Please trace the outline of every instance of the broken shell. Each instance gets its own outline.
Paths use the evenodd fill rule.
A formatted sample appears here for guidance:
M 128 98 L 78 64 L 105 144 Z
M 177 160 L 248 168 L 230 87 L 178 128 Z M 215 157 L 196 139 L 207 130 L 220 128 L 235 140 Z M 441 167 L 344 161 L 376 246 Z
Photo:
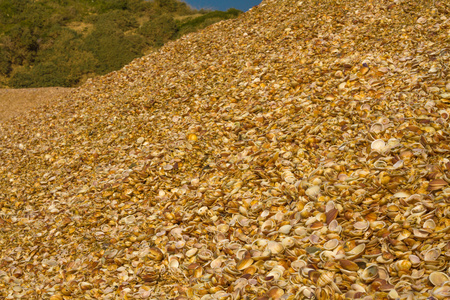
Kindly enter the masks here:
M 284 268 L 281 266 L 277 266 L 277 267 L 272 269 L 267 275 L 264 279 L 265 281 L 269 281 L 273 280 L 276 281 L 282 276 L 284 272 Z
M 192 248 L 188 250 L 188 252 L 187 250 L 185 254 L 188 258 L 194 256 L 198 251 L 198 249 L 196 248 Z
M 371 132 L 378 133 L 383 132 L 385 129 L 383 124 L 381 123 L 375 123 L 371 126 L 370 130 Z
M 411 269 L 412 263 L 408 260 L 399 260 L 394 263 L 394 267 L 396 271 L 407 271 Z
M 305 192 L 306 195 L 311 198 L 314 199 L 320 194 L 320 186 L 316 185 L 312 185 L 314 186 L 309 187 Z
M 163 253 L 160 249 L 156 247 L 153 247 L 149 249 L 148 256 L 151 260 L 161 261 L 164 257 L 164 255 Z
M 213 255 L 212 251 L 211 251 L 207 249 L 202 249 L 198 252 L 197 257 L 200 259 L 206 261 L 210 260 L 213 256 Z
M 236 269 L 240 271 L 241 271 L 249 267 L 253 263 L 253 259 L 251 258 L 245 257 L 236 265 Z
M 330 239 L 332 240 L 329 240 L 323 244 L 324 249 L 328 250 L 332 250 L 336 248 L 339 244 L 339 240 L 335 239 Z
M 289 249 L 295 246 L 296 243 L 294 238 L 290 237 L 287 237 L 283 239 L 281 243 L 286 249 Z
M 365 248 L 365 244 L 360 244 L 358 245 L 349 251 L 345 253 L 347 259 L 351 260 L 360 257 L 364 252 Z
M 371 144 L 371 147 L 372 151 L 375 151 L 381 154 L 385 152 L 389 148 L 383 140 L 379 139 L 376 139 L 378 140 L 374 140 Z
M 321 287 L 325 286 L 329 284 L 333 281 L 334 277 L 334 273 L 329 271 L 321 274 L 317 280 L 317 284 L 320 288 Z
M 280 227 L 278 231 L 283 234 L 288 234 L 292 228 L 292 226 L 290 225 L 284 225 Z
M 269 241 L 266 247 L 266 249 L 270 251 L 271 253 L 276 255 L 284 251 L 284 248 L 282 244 L 274 241 Z
M 338 261 L 340 262 L 339 263 L 342 268 L 346 270 L 352 271 L 356 271 L 359 270 L 359 266 L 355 263 L 351 261 L 343 259 Z
M 442 272 L 432 272 L 428 277 L 430 282 L 435 286 L 441 286 L 444 282 L 448 282 L 450 279 L 448 275 Z
M 433 262 L 437 260 L 441 254 L 441 252 L 440 250 L 436 248 L 433 248 L 428 250 L 423 253 L 423 257 L 425 262 Z
M 378 268 L 376 265 L 372 265 L 367 267 L 362 271 L 361 278 L 364 282 L 368 283 L 374 280 L 378 275 Z

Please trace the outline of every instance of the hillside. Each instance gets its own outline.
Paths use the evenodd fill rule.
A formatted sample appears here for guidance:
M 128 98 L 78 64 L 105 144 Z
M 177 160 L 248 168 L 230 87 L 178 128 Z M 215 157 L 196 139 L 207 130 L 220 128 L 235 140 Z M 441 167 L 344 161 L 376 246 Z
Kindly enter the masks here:
M 224 21 L 166 44 L 159 51 L 135 60 L 120 70 L 89 81 L 55 104 L 0 123 L 0 298 L 7 299 L 427 299 L 449 299 L 450 203 L 450 99 L 449 60 L 450 5 L 446 1 L 264 0 L 260 5 L 232 20 Z
M 20 1 L 2 0 L 0 4 L 0 87 L 22 88 L 37 87 L 52 87 L 57 86 L 70 87 L 79 86 L 88 78 L 118 70 L 135 59 L 156 50 L 169 40 L 174 40 L 185 34 L 203 29 L 209 25 L 219 21 L 237 17 L 242 12 L 232 8 L 225 12 L 192 9 L 184 2 L 176 0 L 103 0 L 91 1 L 69 0 L 59 1 L 51 0 L 29 1 Z

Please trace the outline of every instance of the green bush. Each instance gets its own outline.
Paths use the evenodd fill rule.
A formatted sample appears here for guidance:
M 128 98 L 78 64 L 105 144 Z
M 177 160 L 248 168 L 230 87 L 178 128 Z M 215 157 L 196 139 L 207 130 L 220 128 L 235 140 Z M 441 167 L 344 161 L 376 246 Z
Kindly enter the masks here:
M 178 26 L 173 17 L 167 14 L 163 14 L 163 15 L 153 18 L 147 22 L 142 25 L 138 32 L 146 38 L 149 45 L 155 47 L 159 47 L 171 39 L 175 37 L 178 31 Z
M 76 86 L 90 76 L 101 75 L 119 69 L 135 58 L 155 49 L 187 32 L 195 31 L 220 20 L 235 17 L 242 12 L 230 9 L 226 12 L 214 12 L 192 9 L 184 2 L 177 0 L 43 0 L 36 1 L 24 0 L 0 0 L 0 84 L 16 87 L 61 86 Z M 204 16 L 189 19 L 178 18 L 200 13 Z M 175 21 L 181 19 L 185 21 Z

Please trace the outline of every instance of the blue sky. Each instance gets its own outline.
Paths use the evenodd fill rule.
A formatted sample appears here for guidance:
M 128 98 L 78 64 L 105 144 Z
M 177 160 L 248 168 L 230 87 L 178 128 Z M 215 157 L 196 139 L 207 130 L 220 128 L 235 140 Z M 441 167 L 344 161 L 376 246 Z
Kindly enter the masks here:
M 203 8 L 207 8 L 215 10 L 220 10 L 225 11 L 230 8 L 236 8 L 241 10 L 245 12 L 252 7 L 261 3 L 263 0 L 183 0 L 188 4 L 193 7 L 198 9 Z

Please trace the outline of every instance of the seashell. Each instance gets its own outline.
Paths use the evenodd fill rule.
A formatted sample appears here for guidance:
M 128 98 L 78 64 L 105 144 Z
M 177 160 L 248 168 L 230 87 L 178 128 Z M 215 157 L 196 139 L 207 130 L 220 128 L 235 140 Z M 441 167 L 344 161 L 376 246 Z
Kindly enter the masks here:
M 436 224 L 433 219 L 429 219 L 425 221 L 422 227 L 424 228 L 422 229 L 428 229 L 432 231 L 434 231 L 436 228 Z
M 326 215 L 326 224 L 329 225 L 332 221 L 336 219 L 337 216 L 339 211 L 335 208 L 333 208 L 328 211 L 327 211 L 325 215 Z
M 292 228 L 292 226 L 290 225 L 284 225 L 280 227 L 278 231 L 279 232 L 283 234 L 288 234 Z
M 314 199 L 320 194 L 320 186 L 316 185 L 314 185 L 310 187 L 305 191 L 305 193 L 309 198 Z
M 322 273 L 317 280 L 317 284 L 320 288 L 321 287 L 325 286 L 329 284 L 333 281 L 334 277 L 334 273 L 329 271 L 325 271 L 327 272 Z
M 198 252 L 197 257 L 200 258 L 202 260 L 206 261 L 210 260 L 213 256 L 213 254 L 211 250 L 206 249 L 202 249 Z
M 437 260 L 441 254 L 441 253 L 440 249 L 434 248 L 427 250 L 423 253 L 423 258 L 425 262 L 432 262 Z
M 448 275 L 442 272 L 432 272 L 429 276 L 428 278 L 431 283 L 435 286 L 440 286 L 445 282 L 446 282 L 450 281 L 450 279 Z
M 282 240 L 281 244 L 282 244 L 284 248 L 289 249 L 295 246 L 296 243 L 294 238 L 290 237 L 286 237 Z
M 359 270 L 359 266 L 355 263 L 351 261 L 343 259 L 339 260 L 339 262 L 340 265 L 343 269 L 351 271 L 355 271 Z
M 284 248 L 282 244 L 274 241 L 269 241 L 267 244 L 266 249 L 270 251 L 273 254 L 278 254 L 284 251 Z
M 361 275 L 361 279 L 365 282 L 367 283 L 371 282 L 377 278 L 378 274 L 378 268 L 376 265 L 372 265 L 367 267 L 362 271 Z
M 332 240 L 329 240 L 323 244 L 323 248 L 327 250 L 332 250 L 336 248 L 339 244 L 339 240 L 335 239 L 330 239 Z
M 210 264 L 211 268 L 215 269 L 216 268 L 220 268 L 222 264 L 226 259 L 223 255 L 216 258 L 217 259 L 212 260 Z
M 346 257 L 350 260 L 360 257 L 364 252 L 366 246 L 364 245 L 366 244 L 359 244 L 349 251 L 345 253 Z
M 441 299 L 449 299 L 450 297 L 450 286 L 445 285 L 443 286 L 434 288 L 432 291 L 432 295 L 436 297 L 436 298 L 440 300 Z
M 382 154 L 386 152 L 389 148 L 383 140 L 379 139 L 376 140 L 375 140 L 371 143 L 371 147 L 372 151 L 378 152 L 378 153 Z
M 273 219 L 269 219 L 265 221 L 264 221 L 262 225 L 261 226 L 261 231 L 266 234 L 271 232 L 275 230 L 276 224 L 276 223 Z
M 276 266 L 278 267 L 273 268 L 267 275 L 264 279 L 264 281 L 270 281 L 272 280 L 277 281 L 283 274 L 285 269 L 281 266 Z
M 385 129 L 384 125 L 381 123 L 375 123 L 371 126 L 370 131 L 374 133 L 379 133 L 384 131 Z
M 271 299 L 279 299 L 285 294 L 283 289 L 282 289 L 278 287 L 272 287 L 267 293 L 267 294 L 270 298 Z
M 195 255 L 198 251 L 198 249 L 196 248 L 192 248 L 185 252 L 186 257 L 190 258 L 191 257 Z
M 296 260 L 292 262 L 291 263 L 291 267 L 294 271 L 298 271 L 303 268 L 306 267 L 307 263 L 305 261 L 301 260 L 297 260 L 299 259 Z
M 396 271 L 407 271 L 411 269 L 412 263 L 408 260 L 399 260 L 394 263 L 394 267 Z
M 157 247 L 153 247 L 151 248 L 150 248 L 148 253 L 148 257 L 152 260 L 160 261 L 163 260 L 164 256 L 163 252 L 158 248 Z
M 241 261 L 237 263 L 236 268 L 237 270 L 241 271 L 249 267 L 255 261 L 252 258 L 248 257 L 244 257 Z
M 404 165 L 404 161 L 402 160 L 398 160 L 393 166 L 392 168 L 395 169 L 399 169 L 403 167 Z
M 429 182 L 428 190 L 431 191 L 439 190 L 443 188 L 449 184 L 444 180 L 442 179 L 436 179 Z
M 353 224 L 353 227 L 357 230 L 366 231 L 369 227 L 369 222 L 365 221 L 358 221 Z

